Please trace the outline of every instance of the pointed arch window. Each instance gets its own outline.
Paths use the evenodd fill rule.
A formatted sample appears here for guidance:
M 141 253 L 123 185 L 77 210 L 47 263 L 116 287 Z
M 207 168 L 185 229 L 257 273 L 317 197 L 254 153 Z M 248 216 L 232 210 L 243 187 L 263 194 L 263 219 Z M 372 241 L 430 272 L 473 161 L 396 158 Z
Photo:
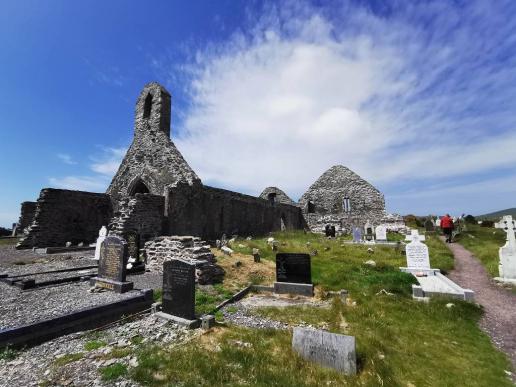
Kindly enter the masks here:
M 351 203 L 349 197 L 345 197 L 342 202 L 342 207 L 344 212 L 349 213 L 351 212 Z
M 145 99 L 144 106 L 143 118 L 147 119 L 148 118 L 149 118 L 151 113 L 152 107 L 152 101 L 153 99 L 152 94 L 149 93 Z

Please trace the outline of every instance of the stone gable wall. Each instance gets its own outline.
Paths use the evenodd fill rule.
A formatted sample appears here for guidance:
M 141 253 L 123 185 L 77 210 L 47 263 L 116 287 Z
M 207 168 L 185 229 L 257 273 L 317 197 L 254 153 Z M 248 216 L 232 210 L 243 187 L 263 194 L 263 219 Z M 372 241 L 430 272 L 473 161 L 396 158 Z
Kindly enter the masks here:
M 17 234 L 22 234 L 25 229 L 31 225 L 34 219 L 35 214 L 37 207 L 37 202 L 26 201 L 26 202 L 21 203 L 21 213 L 18 224 L 17 230 Z
M 275 194 L 274 202 L 280 203 L 292 205 L 297 205 L 287 194 L 280 189 L 276 187 L 267 187 L 259 196 L 259 197 L 265 200 L 269 200 L 269 195 L 271 194 Z
M 75 245 L 81 242 L 87 244 L 95 242 L 101 225 L 107 225 L 112 214 L 111 201 L 109 195 L 96 193 L 47 188 L 42 190 L 37 201 L 37 206 L 32 224 L 24 232 L 24 236 L 15 248 L 50 247 L 65 246 L 66 242 L 71 242 Z

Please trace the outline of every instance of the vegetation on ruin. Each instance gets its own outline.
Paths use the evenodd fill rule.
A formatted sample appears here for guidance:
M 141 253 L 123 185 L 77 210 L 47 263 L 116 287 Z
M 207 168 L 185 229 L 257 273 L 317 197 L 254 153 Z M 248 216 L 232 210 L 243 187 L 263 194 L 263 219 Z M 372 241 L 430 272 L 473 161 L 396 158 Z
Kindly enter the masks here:
M 481 261 L 489 274 L 493 277 L 499 276 L 499 272 L 498 268 L 499 262 L 499 248 L 505 244 L 506 240 L 506 234 L 503 230 L 489 227 L 482 227 L 478 225 L 468 225 L 467 230 L 458 235 L 455 240 L 471 252 L 477 258 Z
M 69 353 L 57 358 L 56 359 L 53 364 L 56 367 L 60 367 L 79 360 L 83 358 L 85 353 L 81 352 L 76 352 L 78 353 Z
M 434 299 L 427 303 L 416 302 L 411 296 L 411 284 L 416 281 L 412 276 L 400 272 L 398 266 L 405 266 L 405 257 L 392 247 L 344 244 L 342 239 L 329 240 L 317 235 L 294 232 L 274 235 L 280 243 L 280 251 L 298 252 L 316 249 L 319 253 L 312 258 L 312 275 L 319 296 L 330 301 L 330 308 L 315 307 L 261 308 L 256 310 L 255 314 L 292 324 L 309 325 L 357 337 L 358 376 L 345 376 L 302 359 L 291 350 L 291 332 L 283 331 L 250 329 L 224 324 L 201 335 L 185 345 L 166 347 L 143 343 L 136 351 L 139 365 L 129 372 L 129 376 L 144 385 L 158 386 L 167 385 L 285 385 L 308 386 L 331 385 L 368 386 L 444 386 L 457 385 L 480 386 L 512 386 L 504 371 L 511 368 L 505 356 L 494 348 L 489 339 L 479 328 L 477 322 L 483 312 L 477 305 L 453 299 Z M 229 289 L 237 282 L 249 281 L 253 269 L 262 265 L 271 269 L 275 253 L 266 245 L 266 237 L 250 241 L 238 240 L 232 247 L 236 253 L 231 257 L 218 257 L 220 263 L 228 268 L 222 288 Z M 447 270 L 453 269 L 453 257 L 445 245 L 434 235 L 427 239 L 432 266 Z M 349 295 L 347 303 L 325 296 L 325 290 L 335 290 L 348 289 Z M 262 262 L 254 265 L 250 256 L 253 247 L 262 250 Z M 376 267 L 364 263 L 374 259 Z M 243 262 L 238 267 L 234 266 L 235 259 Z M 265 281 L 273 282 L 273 272 Z M 368 252 L 369 247 L 374 249 L 373 253 Z
M 105 341 L 101 340 L 93 340 L 86 342 L 84 345 L 84 349 L 87 351 L 92 351 L 103 347 L 107 345 L 107 344 Z
M 15 359 L 18 356 L 19 352 L 8 346 L 1 349 L 0 350 L 0 360 L 10 361 Z
M 100 368 L 100 370 L 101 376 L 103 381 L 113 381 L 117 379 L 122 376 L 126 375 L 128 371 L 127 366 L 121 363 L 116 363 L 109 366 L 104 367 Z

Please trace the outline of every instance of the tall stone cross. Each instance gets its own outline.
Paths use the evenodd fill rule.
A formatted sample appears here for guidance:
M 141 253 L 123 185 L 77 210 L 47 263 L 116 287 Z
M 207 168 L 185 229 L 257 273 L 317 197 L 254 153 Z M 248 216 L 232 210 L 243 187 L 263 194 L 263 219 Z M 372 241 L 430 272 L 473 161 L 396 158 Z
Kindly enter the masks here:
M 494 227 L 502 229 L 507 233 L 506 244 L 499 249 L 499 257 L 500 261 L 499 266 L 499 271 L 500 277 L 496 278 L 495 279 L 516 284 L 516 238 L 515 234 L 516 228 L 516 221 L 510 216 L 504 216 Z
M 425 237 L 424 235 L 420 235 L 418 230 L 416 229 L 412 229 L 411 231 L 411 235 L 407 235 L 405 239 L 405 241 L 410 241 L 410 242 L 414 241 L 418 242 L 425 241 Z

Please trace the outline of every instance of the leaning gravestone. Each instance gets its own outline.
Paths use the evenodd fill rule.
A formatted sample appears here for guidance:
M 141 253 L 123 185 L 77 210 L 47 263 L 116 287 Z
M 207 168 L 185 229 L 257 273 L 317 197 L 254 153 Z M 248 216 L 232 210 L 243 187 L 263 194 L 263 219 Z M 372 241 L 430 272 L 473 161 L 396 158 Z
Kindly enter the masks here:
M 365 232 L 364 236 L 366 241 L 373 241 L 374 239 L 373 232 L 373 228 L 369 221 L 367 221 L 364 227 L 364 232 Z
M 276 256 L 276 281 L 274 284 L 275 293 L 291 293 L 309 296 L 313 296 L 313 285 L 311 279 L 311 258 L 309 254 L 299 253 L 278 253 Z
M 420 241 L 420 237 L 418 233 L 413 233 L 411 236 L 411 242 L 407 244 L 405 249 L 406 251 L 407 269 L 430 269 L 429 254 L 428 247 Z
M 307 360 L 312 361 L 324 366 L 332 368 L 343 373 L 352 375 L 356 374 L 356 350 L 355 337 L 327 332 L 326 331 L 295 327 L 293 332 L 292 347 L 300 356 Z
M 122 293 L 133 289 L 133 282 L 126 282 L 126 267 L 128 258 L 127 253 L 127 244 L 125 240 L 116 236 L 110 236 L 105 238 L 101 245 L 100 258 L 98 270 L 98 275 L 90 280 L 90 284 L 93 285 L 115 291 L 115 292 Z
M 516 284 L 516 238 L 515 234 L 516 230 L 516 221 L 512 219 L 512 216 L 504 216 L 494 227 L 502 229 L 506 232 L 506 244 L 499 249 L 499 277 L 496 277 L 495 280 L 508 283 Z
M 387 239 L 387 230 L 385 226 L 381 225 L 378 225 L 375 230 L 376 240 L 379 241 L 386 241 Z
M 99 231 L 99 236 L 97 239 L 96 244 L 94 260 L 98 260 L 100 259 L 100 255 L 102 242 L 106 239 L 107 233 L 107 228 L 104 226 L 103 225 Z

